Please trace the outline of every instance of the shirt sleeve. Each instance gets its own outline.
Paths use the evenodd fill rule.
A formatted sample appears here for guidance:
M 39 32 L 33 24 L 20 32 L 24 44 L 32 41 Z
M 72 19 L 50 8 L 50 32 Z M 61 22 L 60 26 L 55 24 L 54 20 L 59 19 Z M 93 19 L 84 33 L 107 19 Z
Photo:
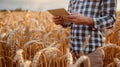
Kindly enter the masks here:
M 94 28 L 97 29 L 103 29 L 113 27 L 113 25 L 116 19 L 116 0 L 102 0 L 101 7 L 101 17 L 95 18 L 93 18 L 94 22 Z

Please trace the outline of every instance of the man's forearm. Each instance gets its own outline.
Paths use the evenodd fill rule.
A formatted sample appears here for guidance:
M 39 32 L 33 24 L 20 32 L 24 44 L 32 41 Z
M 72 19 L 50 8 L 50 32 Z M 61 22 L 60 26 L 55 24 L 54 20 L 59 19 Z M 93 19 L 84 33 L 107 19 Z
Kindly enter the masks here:
M 94 27 L 94 23 L 93 18 L 87 17 L 85 17 L 83 21 L 84 21 L 85 24 L 91 27 Z
M 75 24 L 82 25 L 87 25 L 91 27 L 94 27 L 94 22 L 93 18 L 92 18 L 85 16 L 81 15 L 83 14 L 77 13 L 73 13 L 70 15 L 65 15 L 64 18 L 65 20 L 71 22 Z

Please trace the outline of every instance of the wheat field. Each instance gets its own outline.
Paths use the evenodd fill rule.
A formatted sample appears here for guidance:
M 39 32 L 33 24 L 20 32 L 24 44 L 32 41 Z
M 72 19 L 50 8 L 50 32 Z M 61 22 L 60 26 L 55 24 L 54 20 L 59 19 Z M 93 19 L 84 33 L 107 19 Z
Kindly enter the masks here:
M 70 51 L 69 50 L 69 34 L 70 28 L 67 28 L 65 29 L 58 25 L 55 25 L 53 21 L 51 20 L 52 16 L 47 12 L 36 12 L 24 11 L 18 12 L 20 11 L 14 11 L 12 12 L 8 10 L 9 11 L 4 12 L 0 12 L 0 67 L 75 67 L 79 66 L 80 63 L 89 58 L 88 56 L 81 56 L 73 65 L 73 57 Z M 109 67 L 115 67 L 115 66 L 119 67 L 120 65 L 120 46 L 120 31 L 119 33 L 120 27 L 120 12 L 118 12 L 117 15 L 117 23 L 114 24 L 114 28 L 113 29 L 109 29 L 106 33 L 106 39 L 105 43 L 108 44 L 104 46 L 99 49 L 103 49 L 105 52 L 104 67 L 108 66 Z M 110 44 L 113 43 L 112 45 Z M 110 52 L 112 53 L 109 53 Z

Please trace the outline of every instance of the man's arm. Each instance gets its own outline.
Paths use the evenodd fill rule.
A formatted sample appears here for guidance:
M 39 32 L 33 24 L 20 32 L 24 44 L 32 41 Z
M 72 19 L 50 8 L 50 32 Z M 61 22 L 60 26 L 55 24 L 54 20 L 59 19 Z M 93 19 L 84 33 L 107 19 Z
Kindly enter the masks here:
M 66 20 L 79 25 L 87 25 L 96 29 L 103 29 L 112 27 L 114 22 L 115 22 L 116 12 L 116 0 L 103 0 L 101 4 L 101 17 L 96 18 L 92 18 L 85 16 L 84 16 L 79 13 L 73 13 L 70 15 L 65 15 L 64 18 Z
M 102 13 L 101 17 L 95 18 L 93 18 L 94 24 L 94 28 L 99 29 L 103 29 L 112 27 L 115 21 L 116 17 L 116 0 L 103 0 L 101 4 L 102 8 L 101 11 L 101 15 Z
M 75 24 L 82 25 L 87 25 L 91 27 L 94 27 L 94 22 L 93 18 L 92 18 L 85 16 L 81 15 L 83 14 L 77 13 L 71 13 L 70 15 L 66 15 L 62 18 L 64 18 L 64 20 L 71 22 Z

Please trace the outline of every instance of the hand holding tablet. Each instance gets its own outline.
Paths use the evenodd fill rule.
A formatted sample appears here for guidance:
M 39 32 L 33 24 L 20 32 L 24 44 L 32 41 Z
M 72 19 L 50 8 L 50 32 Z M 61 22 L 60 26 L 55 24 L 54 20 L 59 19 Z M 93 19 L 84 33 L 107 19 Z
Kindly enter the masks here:
M 54 16 L 60 16 L 69 15 L 69 14 L 64 8 L 60 8 L 58 9 L 48 10 L 49 14 L 50 13 Z
M 54 21 L 56 25 L 62 25 L 64 28 L 66 25 L 67 20 L 66 22 L 63 17 L 65 15 L 69 15 L 69 13 L 63 8 L 58 9 L 49 10 L 47 11 L 55 17 L 53 17 L 53 21 Z

